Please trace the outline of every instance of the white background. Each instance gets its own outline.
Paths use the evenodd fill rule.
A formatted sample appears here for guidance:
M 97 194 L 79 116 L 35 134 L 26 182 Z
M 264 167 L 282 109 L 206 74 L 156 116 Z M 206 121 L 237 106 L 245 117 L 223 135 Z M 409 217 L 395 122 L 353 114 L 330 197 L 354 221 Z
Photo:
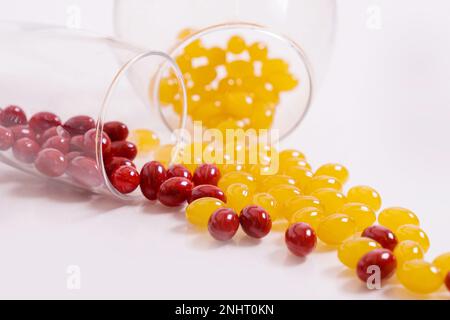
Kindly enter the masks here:
M 125 205 L 107 199 L 80 194 L 69 188 L 45 183 L 0 164 L 0 298 L 235 298 L 260 299 L 342 298 L 347 299 L 422 298 L 405 291 L 393 280 L 380 291 L 368 291 L 351 272 L 340 265 L 334 252 L 321 247 L 304 261 L 287 253 L 281 233 L 274 232 L 260 242 L 251 241 L 240 233 L 234 242 L 225 245 L 214 242 L 207 234 L 200 234 L 188 228 L 182 214 L 150 204 Z M 335 52 L 327 78 L 309 114 L 301 126 L 283 145 L 304 150 L 313 166 L 329 161 L 345 163 L 351 172 L 351 184 L 368 184 L 380 190 L 385 206 L 399 205 L 415 210 L 432 241 L 428 259 L 450 249 L 448 229 L 450 225 L 450 143 L 450 58 L 450 22 L 448 18 L 450 3 L 444 0 L 423 1 L 417 0 L 345 0 L 338 2 L 338 22 Z M 67 20 L 67 7 L 76 3 L 82 10 L 82 27 L 106 33 L 112 33 L 112 6 L 110 0 L 92 1 L 29 0 L 13 1 L 0 0 L 0 19 L 20 19 L 65 24 Z M 69 265 L 79 266 L 81 273 L 81 290 L 69 290 L 66 285 Z M 368 8 L 375 5 L 381 10 L 381 25 L 377 28 L 368 27 Z M 433 297 L 449 299 L 449 294 L 443 290 Z

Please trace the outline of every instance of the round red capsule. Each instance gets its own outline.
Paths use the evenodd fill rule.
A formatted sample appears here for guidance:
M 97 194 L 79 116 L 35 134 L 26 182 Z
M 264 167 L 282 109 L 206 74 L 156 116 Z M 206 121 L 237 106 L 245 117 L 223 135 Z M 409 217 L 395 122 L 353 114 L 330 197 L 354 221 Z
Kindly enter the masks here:
M 219 180 L 221 176 L 220 171 L 218 168 L 215 164 L 202 164 L 197 167 L 195 171 L 192 179 L 195 185 L 200 185 L 204 184 L 217 185 Z
M 244 208 L 241 212 L 239 217 L 241 226 L 245 233 L 251 237 L 256 238 L 261 238 L 267 235 L 270 231 L 272 226 L 272 222 L 269 213 L 261 207 L 255 205 L 251 205 Z
M 78 135 L 70 138 L 70 151 L 76 151 L 83 152 L 84 150 L 84 136 L 82 135 Z
M 445 284 L 448 290 L 450 291 L 450 272 L 448 272 L 445 278 Z
M 12 131 L 14 136 L 14 140 L 18 140 L 22 138 L 28 138 L 36 141 L 36 135 L 34 131 L 27 125 L 16 125 L 18 126 L 14 126 L 10 127 L 11 131 Z
M 124 123 L 117 121 L 112 121 L 104 124 L 103 131 L 107 133 L 110 138 L 112 142 L 117 141 L 121 141 L 125 140 L 128 136 L 129 132 L 128 128 Z
M 71 136 L 82 135 L 84 135 L 87 131 L 96 127 L 96 124 L 94 119 L 88 116 L 84 115 L 80 115 L 71 118 L 66 121 L 63 126 L 65 130 L 67 130 Z
M 48 129 L 44 132 L 42 134 L 38 135 L 36 140 L 39 144 L 43 144 L 50 138 L 56 136 L 62 137 L 66 139 L 70 140 L 71 138 L 70 134 L 61 126 L 56 126 L 58 127 L 53 127 Z
M 397 238 L 393 232 L 387 228 L 378 225 L 374 225 L 369 227 L 368 227 L 362 232 L 361 236 L 364 237 L 370 238 L 376 241 L 384 248 L 393 251 L 395 248 L 398 242 Z
M 67 168 L 66 173 L 76 182 L 80 184 L 85 187 L 92 188 L 98 187 L 103 184 L 103 178 L 95 160 L 91 158 L 83 156 L 79 156 L 71 160 Z
M 42 148 L 51 148 L 56 149 L 60 151 L 64 154 L 67 154 L 70 150 L 70 140 L 66 138 L 59 136 L 53 136 L 48 139 L 42 146 Z
M 224 192 L 219 188 L 217 186 L 205 184 L 204 185 L 200 185 L 193 188 L 191 195 L 192 196 L 188 199 L 188 203 L 190 203 L 200 198 L 209 197 L 216 198 L 226 203 L 226 196 Z
M 29 125 L 32 130 L 38 134 L 40 134 L 46 131 L 47 129 L 61 125 L 61 119 L 56 115 L 50 112 L 39 112 L 32 116 L 29 121 Z
M 183 177 L 187 179 L 192 180 L 192 175 L 188 169 L 182 165 L 180 164 L 174 164 L 169 167 L 167 171 L 167 178 L 178 177 Z
M 397 262 L 393 252 L 387 249 L 376 249 L 369 252 L 362 257 L 358 262 L 356 271 L 358 276 L 362 281 L 366 282 L 370 276 L 374 275 L 375 272 L 379 272 L 379 276 L 381 280 L 387 279 L 391 277 L 395 272 L 397 266 Z
M 116 141 L 111 143 L 111 152 L 112 156 L 123 157 L 130 159 L 128 160 L 133 160 L 136 158 L 137 154 L 137 149 L 136 145 L 131 142 L 127 141 Z
M 18 160 L 25 163 L 33 163 L 35 160 L 40 150 L 40 147 L 38 143 L 28 138 L 24 138 L 17 140 L 13 145 L 12 150 L 15 157 Z
M 64 174 L 67 167 L 67 162 L 63 153 L 58 150 L 54 149 L 42 149 L 38 154 L 34 164 L 37 170 L 41 173 L 47 176 L 52 177 L 58 177 Z
M 140 180 L 139 172 L 135 168 L 131 166 L 121 166 L 111 173 L 110 178 L 111 183 L 116 189 L 118 191 L 123 194 L 127 194 L 132 192 L 139 186 Z
M 97 133 L 96 129 L 90 129 L 85 133 L 83 138 L 84 152 L 88 155 L 95 157 L 96 153 L 96 141 Z M 111 155 L 112 145 L 110 138 L 104 133 L 102 133 L 102 138 L 101 140 L 103 157 L 106 159 L 107 158 Z
M 105 168 L 108 175 L 112 173 L 117 169 L 122 166 L 132 166 L 130 167 L 136 168 L 135 164 L 130 160 L 126 158 L 120 157 L 113 157 L 111 158 L 106 160 L 105 163 Z
M 152 161 L 145 164 L 142 169 L 140 174 L 141 178 L 140 187 L 143 194 L 147 199 L 152 200 L 156 200 L 161 185 L 167 178 L 167 173 L 164 167 L 160 162 L 156 161 Z
M 159 201 L 164 205 L 171 207 L 181 206 L 190 196 L 192 191 L 193 186 L 192 182 L 188 179 L 180 177 L 173 177 L 163 182 L 161 185 L 157 196 Z
M 8 150 L 12 146 L 14 142 L 14 138 L 13 133 L 10 129 L 2 126 L 0 126 L 0 150 L 5 151 L 3 150 Z
M 67 153 L 65 156 L 67 163 L 70 163 L 73 159 L 77 157 L 82 156 L 82 153 L 78 151 L 74 151 Z
M 285 242 L 289 250 L 295 255 L 300 257 L 304 257 L 313 251 L 315 247 L 317 242 L 317 238 L 314 230 L 308 224 L 300 222 L 293 224 L 286 230 L 285 235 Z
M 235 211 L 229 208 L 219 208 L 212 214 L 208 222 L 208 230 L 212 237 L 220 241 L 226 241 L 231 239 L 236 233 L 239 227 L 240 222 L 238 216 Z
M 20 107 L 16 106 L 7 106 L 0 114 L 0 125 L 2 125 L 6 127 L 9 127 L 17 125 L 22 125 L 27 124 L 27 118 L 25 113 Z

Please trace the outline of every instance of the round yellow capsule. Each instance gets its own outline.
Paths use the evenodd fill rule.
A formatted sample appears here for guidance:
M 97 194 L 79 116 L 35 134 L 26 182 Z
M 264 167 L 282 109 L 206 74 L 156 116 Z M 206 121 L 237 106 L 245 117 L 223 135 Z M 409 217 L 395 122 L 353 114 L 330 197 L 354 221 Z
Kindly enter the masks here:
M 344 166 L 340 164 L 334 163 L 328 163 L 330 164 L 325 164 L 318 168 L 314 174 L 316 176 L 324 176 L 322 175 L 333 177 L 338 180 L 339 180 L 341 184 L 345 184 L 347 182 L 349 175 L 348 169 Z
M 159 101 L 164 105 L 172 104 L 174 102 L 176 94 L 178 93 L 179 88 L 178 83 L 176 79 L 166 78 L 162 78 L 159 84 Z
M 245 171 L 245 169 L 246 169 L 244 164 L 239 164 L 235 163 L 229 164 L 225 163 L 223 164 L 217 164 L 217 166 L 218 166 L 222 176 L 223 176 L 228 173 L 236 171 Z
M 248 47 L 248 50 L 250 57 L 253 61 L 258 61 L 265 60 L 267 57 L 268 53 L 268 49 L 266 45 L 260 42 L 256 42 L 254 43 Z
M 407 224 L 419 225 L 419 220 L 415 214 L 411 211 L 407 209 L 399 207 L 391 207 L 383 210 L 379 213 L 378 218 L 378 222 L 382 225 L 392 230 L 393 231 L 397 230 L 399 226 Z
M 245 207 L 251 204 L 253 196 L 249 189 L 247 185 L 240 183 L 234 183 L 229 186 L 226 190 L 227 206 L 231 207 L 234 210 L 238 213 Z
M 398 265 L 400 265 L 407 261 L 409 261 L 419 259 L 423 259 L 424 255 L 423 249 L 422 248 L 417 242 L 410 240 L 404 240 L 397 244 L 397 245 L 394 250 L 394 256 L 396 257 Z
M 153 131 L 145 129 L 137 129 L 132 131 L 131 131 L 130 135 L 129 140 L 136 144 L 137 147 L 140 152 L 148 152 L 153 150 L 159 146 L 160 144 L 160 140 L 159 138 Z
M 356 230 L 356 225 L 353 219 L 347 215 L 341 214 L 335 214 L 327 216 L 323 219 L 319 225 L 317 230 L 317 234 L 320 240 L 329 245 L 338 245 L 355 234 Z
M 330 215 L 331 214 L 340 212 L 340 209 L 345 205 L 347 201 L 345 195 L 339 191 L 331 188 L 324 189 L 319 189 L 310 194 L 319 200 L 323 208 L 326 215 Z
M 222 176 L 218 183 L 218 187 L 223 190 L 227 190 L 228 187 L 232 184 L 237 183 L 241 183 L 247 185 L 247 186 L 251 192 L 255 192 L 257 187 L 257 185 L 254 177 L 250 174 L 246 172 L 242 171 L 233 171 L 235 172 L 230 172 Z
M 293 197 L 287 201 L 284 210 L 284 214 L 287 219 L 290 220 L 293 214 L 305 208 L 310 208 L 312 207 L 317 209 L 323 212 L 323 207 L 321 204 L 320 200 L 312 196 L 307 196 L 303 195 L 301 196 Z
M 264 178 L 263 177 L 261 181 L 258 185 L 258 189 L 263 191 L 267 191 L 271 189 L 273 187 L 280 185 L 289 185 L 296 186 L 296 182 L 292 177 L 285 175 L 271 175 Z
M 280 210 L 285 210 L 287 201 L 292 198 L 299 196 L 301 192 L 298 188 L 292 185 L 278 185 L 269 189 L 267 192 L 273 196 L 276 200 L 279 206 Z
M 277 74 L 279 73 L 284 74 L 288 73 L 289 66 L 286 61 L 285 61 L 281 59 L 269 59 L 265 60 L 262 66 L 262 75 L 266 77 L 270 75 Z
M 315 191 L 321 189 L 334 189 L 339 191 L 343 188 L 342 187 L 341 183 L 336 179 L 332 177 L 326 176 L 314 176 L 309 182 L 306 186 L 304 190 L 306 194 L 311 194 Z
M 442 254 L 437 257 L 433 260 L 433 264 L 439 268 L 444 276 L 446 276 L 449 271 L 450 273 L 450 252 L 448 252 L 443 254 Z
M 298 166 L 294 166 L 289 168 L 285 171 L 285 174 L 292 177 L 296 182 L 297 187 L 298 187 L 303 191 L 304 191 L 306 187 L 310 182 L 313 177 L 313 174 L 311 170 L 305 167 Z
M 300 222 L 303 222 L 309 224 L 314 230 L 318 230 L 317 229 L 322 220 L 325 216 L 323 212 L 323 210 L 313 207 L 307 207 L 294 212 L 290 220 L 292 224 Z
M 191 28 L 185 28 L 181 30 L 180 30 L 177 35 L 177 39 L 179 40 L 183 40 L 195 32 L 195 30 Z
M 235 54 L 239 54 L 243 52 L 246 48 L 246 44 L 244 39 L 240 36 L 236 35 L 230 38 L 228 42 L 227 48 L 231 53 Z
M 207 227 L 210 216 L 218 209 L 226 206 L 225 203 L 215 198 L 205 197 L 206 198 L 201 198 L 194 201 L 187 206 L 186 211 L 186 217 L 189 222 L 194 225 L 203 228 Z
M 306 160 L 306 158 L 304 154 L 300 151 L 293 149 L 286 149 L 279 152 L 279 157 L 280 161 L 283 160 L 294 158 L 305 160 Z
M 255 177 L 256 181 L 260 184 L 260 182 L 268 177 L 269 177 L 273 176 L 272 169 L 269 165 L 255 164 L 254 164 L 249 166 L 248 172 Z
M 229 115 L 238 119 L 250 117 L 253 111 L 253 102 L 254 104 L 253 98 L 250 94 L 243 92 L 232 92 L 227 95 L 227 100 L 225 104 L 225 112 Z
M 376 214 L 371 208 L 364 204 L 358 203 L 347 203 L 341 208 L 340 212 L 348 215 L 354 219 L 357 227 L 357 231 L 362 231 L 366 228 L 372 225 L 376 220 Z
M 208 50 L 206 54 L 206 55 L 208 59 L 209 65 L 213 66 L 224 65 L 226 62 L 226 51 L 219 47 L 213 47 L 209 49 Z
M 185 46 L 184 51 L 184 55 L 189 56 L 187 57 L 194 58 L 201 57 L 206 55 L 206 49 L 203 45 L 201 41 L 198 39 L 191 41 L 188 45 Z
M 355 186 L 350 188 L 347 194 L 347 198 L 349 202 L 363 203 L 371 208 L 375 212 L 379 210 L 381 206 L 381 198 L 378 192 L 374 189 L 368 186 Z
M 254 101 L 253 107 L 253 111 L 250 117 L 250 127 L 254 129 L 267 129 L 271 128 L 274 120 L 275 110 L 273 106 L 266 103 L 267 102 Z
M 432 264 L 428 262 L 421 260 L 410 260 L 412 261 L 407 261 L 399 266 L 397 269 L 397 276 L 401 284 L 411 291 L 416 293 L 423 294 L 428 294 L 436 291 L 440 288 L 443 283 L 443 278 L 439 268 Z
M 294 89 L 298 84 L 299 82 L 297 78 L 292 74 L 288 73 L 274 73 L 276 74 L 271 74 L 266 76 L 266 79 L 272 83 L 276 90 L 280 91 L 290 91 Z
M 350 268 L 355 269 L 358 263 L 362 256 L 371 251 L 382 247 L 374 240 L 369 238 L 361 237 L 354 237 L 356 238 L 351 238 L 345 241 L 339 246 L 338 251 L 338 257 L 341 262 L 345 265 Z
M 415 225 L 403 225 L 399 227 L 398 227 L 395 233 L 398 239 L 398 241 L 411 240 L 412 240 L 418 243 L 422 248 L 424 252 L 427 252 L 429 248 L 430 244 L 429 239 L 427 235 L 419 226 Z
M 304 159 L 298 158 L 288 158 L 286 159 L 279 159 L 279 166 L 281 171 L 283 172 L 287 171 L 290 167 L 298 166 L 300 167 L 304 167 L 310 170 L 311 170 L 311 168 L 310 164 L 305 161 Z
M 272 219 L 275 220 L 279 218 L 282 218 L 282 216 L 279 216 L 279 212 L 276 199 L 270 194 L 265 192 L 261 192 L 263 193 L 257 193 L 253 196 L 252 203 L 265 209 L 269 214 Z
M 192 80 L 195 84 L 197 86 L 201 86 L 209 84 L 217 77 L 217 73 L 215 67 L 209 65 L 199 66 L 201 67 L 192 68 L 190 72 Z
M 250 77 L 254 75 L 254 70 L 253 63 L 249 61 L 241 60 L 235 60 L 226 64 L 226 66 L 227 76 L 232 77 Z

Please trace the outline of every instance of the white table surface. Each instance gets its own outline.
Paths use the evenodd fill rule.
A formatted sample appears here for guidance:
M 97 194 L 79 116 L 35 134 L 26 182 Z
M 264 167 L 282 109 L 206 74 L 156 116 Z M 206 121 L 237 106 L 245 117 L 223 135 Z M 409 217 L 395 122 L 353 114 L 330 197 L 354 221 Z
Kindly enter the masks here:
M 305 260 L 295 258 L 285 249 L 282 233 L 274 232 L 260 242 L 251 240 L 240 233 L 232 243 L 223 244 L 213 241 L 208 234 L 199 233 L 189 228 L 181 212 L 175 212 L 147 203 L 124 205 L 109 199 L 78 193 L 69 187 L 49 184 L 0 164 L 0 298 L 123 298 L 302 299 L 306 298 L 357 299 L 422 298 L 404 290 L 394 281 L 390 281 L 382 290 L 368 291 L 353 274 L 339 263 L 335 252 L 321 246 Z M 447 14 L 450 5 L 445 1 L 396 0 L 362 1 L 339 1 L 339 20 L 335 52 L 328 76 L 309 114 L 300 128 L 282 144 L 286 147 L 296 147 L 305 152 L 313 165 L 334 161 L 347 165 L 351 173 L 350 184 L 369 184 L 380 191 L 385 206 L 405 206 L 416 212 L 432 241 L 428 259 L 450 249 L 450 205 L 448 199 L 450 175 L 450 94 L 448 87 L 450 76 L 450 47 L 448 40 L 450 31 Z M 38 6 L 29 1 L 1 3 L 0 18 L 17 19 L 32 18 L 44 22 L 64 23 L 65 6 L 69 1 L 40 1 Z M 82 26 L 104 32 L 111 32 L 111 1 L 78 1 L 86 14 Z M 382 23 L 380 29 L 367 28 L 367 7 L 377 5 L 381 10 Z M 79 266 L 82 286 L 77 290 L 69 290 L 67 268 L 72 265 Z M 20 2 L 36 7 L 26 12 L 20 9 Z M 443 290 L 432 297 L 448 299 L 450 295 Z

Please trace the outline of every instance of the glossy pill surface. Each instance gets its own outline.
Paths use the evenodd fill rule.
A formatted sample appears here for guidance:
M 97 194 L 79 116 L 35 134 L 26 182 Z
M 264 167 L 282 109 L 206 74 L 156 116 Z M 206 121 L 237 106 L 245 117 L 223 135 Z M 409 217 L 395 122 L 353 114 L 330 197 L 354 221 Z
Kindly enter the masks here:
M 80 156 L 73 159 L 69 164 L 67 168 L 66 173 L 76 182 L 80 184 L 85 187 L 92 188 L 98 187 L 103 184 L 103 177 L 95 160 L 91 158 L 83 156 Z
M 68 131 L 70 135 L 74 136 L 79 135 L 83 135 L 88 131 L 95 128 L 96 124 L 94 119 L 88 116 L 84 115 L 78 115 L 80 116 L 75 116 L 67 120 L 63 125 L 64 129 Z
M 152 161 L 145 164 L 141 170 L 140 177 L 141 177 L 140 186 L 142 194 L 149 200 L 156 200 L 159 189 L 161 185 L 167 178 L 167 174 L 166 170 L 162 164 L 157 161 Z
M 189 222 L 194 225 L 201 228 L 207 228 L 209 220 L 211 216 L 217 209 L 226 207 L 225 203 L 215 198 L 203 197 L 205 198 L 200 198 L 192 202 L 187 206 L 186 211 L 186 217 Z
M 247 185 L 252 192 L 255 192 L 257 185 L 254 177 L 248 173 L 247 172 L 239 171 L 235 171 L 226 174 L 222 176 L 218 183 L 218 187 L 223 190 L 227 190 L 228 186 L 235 183 L 241 183 Z
M 375 226 L 370 226 L 368 227 L 362 232 L 361 236 L 370 238 L 380 243 L 383 248 L 393 251 L 398 243 L 398 240 L 394 233 L 389 229 L 385 227 L 377 225 L 373 225 Z
M 12 147 L 12 146 L 14 142 L 14 137 L 12 131 L 8 128 L 1 126 L 0 127 L 0 150 L 5 151 L 3 150 L 7 150 Z
M 36 138 L 36 133 L 28 126 L 30 125 L 16 125 L 18 126 L 14 126 L 10 127 L 11 131 L 13 132 L 14 140 L 18 140 L 22 138 L 29 138 L 38 142 L 39 142 Z
M 193 179 L 192 179 L 195 185 L 209 184 L 210 185 L 217 185 L 221 177 L 221 173 L 217 165 L 213 164 L 208 164 L 204 163 L 206 164 L 200 164 L 195 170 L 193 175 Z
M 343 205 L 340 211 L 341 212 L 348 215 L 354 219 L 357 227 L 357 231 L 362 231 L 368 227 L 374 224 L 376 220 L 376 214 L 371 208 L 364 204 L 358 203 L 347 203 Z
M 277 202 L 275 198 L 271 195 L 268 193 L 263 193 L 265 192 L 261 193 L 258 193 L 254 194 L 252 200 L 252 204 L 259 206 L 265 209 L 269 214 L 273 220 L 275 220 L 282 217 L 279 212 Z
M 419 220 L 415 214 L 410 210 L 405 208 L 397 207 L 392 207 L 384 209 L 380 212 L 378 218 L 378 222 L 382 225 L 394 231 L 394 232 L 402 225 L 411 224 L 415 225 L 419 225 Z
M 272 225 L 271 217 L 267 211 L 260 207 L 255 205 L 251 205 L 244 208 L 241 212 L 239 216 L 241 226 L 244 232 L 249 236 L 255 238 L 262 238 L 266 236 L 270 232 Z
M 446 252 L 448 253 L 444 253 L 438 256 L 433 260 L 433 264 L 439 268 L 443 274 L 444 275 L 446 275 L 449 271 L 450 273 L 450 252 Z
M 63 153 L 58 150 L 54 149 L 42 149 L 38 154 L 34 164 L 36 169 L 41 173 L 49 177 L 58 177 L 64 174 L 68 164 Z
M 378 267 L 380 272 L 380 280 L 384 280 L 389 278 L 394 274 L 397 267 L 397 263 L 396 259 L 394 255 L 391 250 L 385 249 L 375 249 L 365 254 L 359 261 L 356 268 L 357 274 L 361 281 L 366 282 L 370 276 L 374 274 L 374 270 L 371 269 L 375 266 Z
M 208 230 L 212 237 L 220 241 L 226 241 L 232 239 L 236 233 L 240 225 L 239 218 L 235 211 L 229 208 L 219 208 L 213 213 L 209 219 L 208 224 Z
M 421 260 L 412 260 L 404 263 L 398 268 L 397 272 L 397 276 L 401 284 L 409 290 L 416 293 L 423 294 L 427 294 L 432 293 L 436 291 L 442 286 L 443 282 L 443 277 L 439 269 L 434 265 L 428 262 Z
M 345 184 L 347 181 L 349 176 L 349 172 L 347 168 L 344 166 L 340 164 L 334 163 L 329 163 L 323 165 L 318 168 L 314 174 L 316 176 L 328 176 L 333 177 L 338 180 L 339 180 L 341 184 Z
M 448 290 L 450 291 L 450 273 L 449 271 L 445 277 L 445 284 Z
M 56 135 L 57 136 L 53 136 L 48 139 L 43 143 L 42 148 L 51 148 L 56 149 L 60 151 L 64 154 L 67 154 L 70 150 L 70 139 L 66 138 L 62 136 Z
M 329 215 L 330 214 L 341 212 L 340 209 L 346 204 L 347 200 L 344 194 L 337 190 L 328 188 L 326 189 L 321 189 L 314 191 L 311 195 L 319 200 L 324 210 L 325 214 Z
M 415 225 L 402 225 L 395 232 L 397 237 L 399 241 L 410 240 L 412 240 L 416 242 L 421 246 L 425 253 L 426 252 L 427 252 L 430 246 L 430 242 L 428 237 L 427 235 L 419 226 Z
M 290 185 L 278 185 L 269 189 L 268 192 L 270 194 L 275 198 L 279 206 L 280 210 L 284 210 L 284 208 L 288 200 L 297 197 L 301 195 L 301 191 L 296 186 Z
M 112 174 L 115 170 L 122 166 L 130 166 L 136 168 L 135 164 L 130 160 L 126 158 L 120 157 L 111 157 L 104 162 L 106 171 L 108 175 Z
M 234 183 L 229 186 L 226 191 L 227 205 L 237 212 L 239 212 L 245 207 L 251 204 L 253 198 L 253 194 L 250 190 L 247 185 L 240 183 Z
M 25 113 L 20 107 L 16 106 L 9 106 L 2 110 L 0 114 L 0 125 L 4 126 L 5 127 L 9 127 L 17 125 L 22 125 L 27 124 L 27 118 Z
M 284 207 L 284 212 L 283 212 L 286 219 L 290 220 L 295 212 L 297 212 L 302 209 L 306 208 L 313 207 L 319 210 L 323 213 L 323 208 L 320 201 L 315 197 L 302 195 L 300 196 L 289 199 Z
M 126 140 L 129 134 L 129 130 L 127 126 L 123 123 L 118 121 L 110 121 L 112 122 L 107 122 L 104 124 L 103 131 L 108 135 L 112 142 Z
M 320 240 L 329 245 L 339 245 L 347 239 L 354 235 L 356 231 L 356 225 L 353 219 L 346 215 L 342 214 L 334 214 L 326 217 L 321 221 L 317 230 L 317 234 Z
M 136 168 L 130 166 L 124 165 L 126 166 L 121 166 L 112 172 L 109 178 L 110 178 L 111 183 L 116 189 L 118 191 L 123 194 L 127 194 L 133 192 L 139 186 L 140 182 L 140 178 L 139 173 Z
M 189 180 L 185 178 L 179 177 L 175 177 L 164 181 L 161 185 L 157 196 L 159 201 L 163 204 L 167 206 L 172 207 L 180 206 L 186 201 L 190 198 L 193 187 L 193 183 Z
M 325 216 L 323 212 L 323 210 L 313 207 L 307 207 L 302 209 L 301 209 L 294 213 L 291 218 L 290 220 L 291 224 L 295 223 L 302 222 L 309 224 L 316 231 L 318 227 L 321 222 Z
M 380 209 L 382 201 L 381 202 L 381 197 L 377 191 L 371 187 L 367 186 L 354 186 L 348 190 L 347 197 L 349 202 L 357 203 L 361 203 L 366 205 L 376 212 Z
M 83 149 L 84 153 L 92 157 L 96 157 L 96 143 L 97 133 L 95 128 L 89 130 L 84 134 L 83 139 Z M 108 136 L 104 133 L 102 133 L 101 138 L 101 148 L 103 155 L 104 158 L 106 158 L 110 155 L 111 151 L 111 141 Z M 114 156 L 121 156 L 118 154 Z
M 311 194 L 315 191 L 321 189 L 334 189 L 339 191 L 343 188 L 342 187 L 341 183 L 336 179 L 332 177 L 326 176 L 314 176 L 308 183 L 305 188 L 305 193 L 307 194 Z
M 124 157 L 133 160 L 137 157 L 138 150 L 135 144 L 131 142 L 127 141 L 116 141 L 111 143 L 111 152 L 112 156 Z
M 317 238 L 315 233 L 312 227 L 306 223 L 301 222 L 290 225 L 285 233 L 285 242 L 290 252 L 297 256 L 301 257 L 305 257 L 313 251 L 315 247 L 317 242 Z
M 375 249 L 380 249 L 381 245 L 374 240 L 369 238 L 361 237 L 354 237 L 356 238 L 351 238 L 345 241 L 339 246 L 338 251 L 338 257 L 341 262 L 348 267 L 354 269 L 356 268 L 359 261 L 365 254 Z
M 404 241 L 399 242 L 394 251 L 394 254 L 396 257 L 399 265 L 403 264 L 404 262 L 419 259 L 423 259 L 424 257 L 424 252 L 422 248 L 417 242 L 410 240 L 404 240 Z
M 178 177 L 182 177 L 187 179 L 192 180 L 192 175 L 190 171 L 184 166 L 180 164 L 173 164 L 175 165 L 171 165 L 167 170 L 167 178 Z
M 226 196 L 225 194 L 221 189 L 214 185 L 203 184 L 198 186 L 194 187 L 192 191 L 191 196 L 188 200 L 188 204 L 198 199 L 206 197 L 215 198 L 220 200 L 225 203 L 227 202 Z
M 12 149 L 14 157 L 18 160 L 22 162 L 30 164 L 34 162 L 40 149 L 41 149 L 38 143 L 28 138 L 23 138 L 18 140 L 13 144 L 13 145 Z
M 40 134 L 46 131 L 47 129 L 61 125 L 61 121 L 59 117 L 56 115 L 50 112 L 39 112 L 34 115 L 30 118 L 29 123 L 28 123 L 30 127 L 35 133 Z

